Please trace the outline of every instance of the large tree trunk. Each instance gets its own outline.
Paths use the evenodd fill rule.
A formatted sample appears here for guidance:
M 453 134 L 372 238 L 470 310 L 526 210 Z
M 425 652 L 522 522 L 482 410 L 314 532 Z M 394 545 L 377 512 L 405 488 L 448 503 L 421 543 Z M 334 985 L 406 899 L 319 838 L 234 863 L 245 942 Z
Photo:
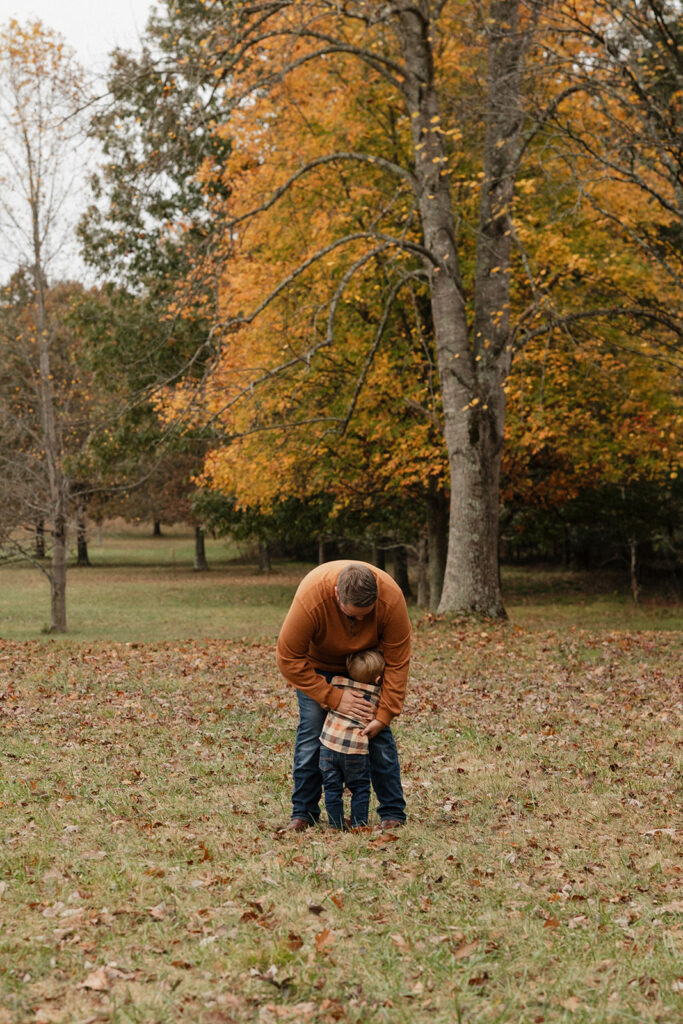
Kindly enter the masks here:
M 449 461 L 451 498 L 448 558 L 438 612 L 477 613 L 492 617 L 505 617 L 498 572 L 498 533 L 499 479 L 505 408 L 503 387 L 510 365 L 509 323 L 511 222 L 510 207 L 519 158 L 521 70 L 526 38 L 519 25 L 519 0 L 500 0 L 489 4 L 487 26 L 489 39 L 488 98 L 483 179 L 481 189 L 474 292 L 474 321 L 471 337 L 458 256 L 452 201 L 447 178 L 439 99 L 435 85 L 429 3 L 406 0 L 399 5 L 399 20 L 407 77 L 404 89 L 413 132 L 417 197 L 425 245 L 430 254 L 430 293 L 444 415 L 444 434 Z
M 465 438 L 449 460 L 451 472 L 451 491 L 448 558 L 439 608 L 440 613 L 455 610 L 477 613 L 492 618 L 506 617 L 500 591 L 498 560 L 498 527 L 500 444 L 497 438 L 485 430 L 484 424 L 484 437 L 475 437 L 469 446 Z

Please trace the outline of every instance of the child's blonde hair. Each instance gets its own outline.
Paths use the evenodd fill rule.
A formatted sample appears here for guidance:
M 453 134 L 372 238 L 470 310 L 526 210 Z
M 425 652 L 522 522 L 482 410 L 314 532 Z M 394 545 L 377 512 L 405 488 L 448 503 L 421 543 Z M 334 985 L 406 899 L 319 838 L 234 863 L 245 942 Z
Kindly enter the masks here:
M 386 664 L 383 654 L 377 649 L 368 649 L 363 651 L 351 653 L 346 660 L 347 670 L 349 677 L 356 681 L 364 683 L 374 682 L 382 673 Z

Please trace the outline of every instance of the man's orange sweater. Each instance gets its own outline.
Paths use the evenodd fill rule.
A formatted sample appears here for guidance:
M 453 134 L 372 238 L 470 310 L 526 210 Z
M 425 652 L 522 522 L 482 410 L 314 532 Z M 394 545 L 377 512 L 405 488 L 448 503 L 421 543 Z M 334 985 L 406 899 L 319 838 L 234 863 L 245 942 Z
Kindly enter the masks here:
M 343 614 L 335 597 L 334 590 L 339 574 L 349 561 L 341 560 L 322 564 L 310 572 L 300 584 L 279 635 L 277 647 L 277 662 L 280 672 L 289 683 L 325 707 L 337 708 L 343 691 L 330 685 L 315 669 L 345 675 L 347 654 L 370 648 L 380 648 L 386 661 L 379 706 L 374 716 L 387 726 L 402 710 L 406 689 L 411 649 L 411 626 L 404 597 L 397 583 L 386 572 L 368 564 L 377 581 L 378 598 L 372 612 L 361 620 L 353 620 Z

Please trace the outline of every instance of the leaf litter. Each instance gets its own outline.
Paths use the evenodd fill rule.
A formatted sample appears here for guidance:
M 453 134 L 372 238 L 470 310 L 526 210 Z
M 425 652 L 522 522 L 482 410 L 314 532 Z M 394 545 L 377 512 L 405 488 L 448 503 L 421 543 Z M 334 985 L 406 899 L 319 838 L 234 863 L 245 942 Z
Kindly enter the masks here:
M 0 1020 L 112 1020 L 119 1011 L 157 1021 L 384 1020 L 452 1021 L 457 1014 L 476 1020 L 517 1019 L 622 1021 L 624 1005 L 644 1020 L 668 1021 L 681 1001 L 680 823 L 676 819 L 682 688 L 680 639 L 672 633 L 525 632 L 506 625 L 480 629 L 431 621 L 418 624 L 407 706 L 396 729 L 411 820 L 401 833 L 332 834 L 321 828 L 284 840 L 274 829 L 288 817 L 295 702 L 276 672 L 270 642 L 61 646 L 51 643 L 0 643 L 3 847 L 0 894 L 3 965 Z

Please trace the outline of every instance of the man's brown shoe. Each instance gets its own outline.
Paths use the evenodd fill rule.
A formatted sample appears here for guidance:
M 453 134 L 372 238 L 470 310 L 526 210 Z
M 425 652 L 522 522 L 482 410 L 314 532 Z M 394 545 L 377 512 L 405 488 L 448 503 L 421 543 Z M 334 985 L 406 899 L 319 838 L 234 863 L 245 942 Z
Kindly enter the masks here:
M 383 830 L 394 829 L 402 827 L 406 823 L 400 820 L 394 819 L 383 819 L 380 824 L 380 828 Z
M 280 830 L 281 832 L 290 831 L 301 832 L 305 831 L 309 828 L 313 827 L 313 823 L 306 819 L 294 817 Z

